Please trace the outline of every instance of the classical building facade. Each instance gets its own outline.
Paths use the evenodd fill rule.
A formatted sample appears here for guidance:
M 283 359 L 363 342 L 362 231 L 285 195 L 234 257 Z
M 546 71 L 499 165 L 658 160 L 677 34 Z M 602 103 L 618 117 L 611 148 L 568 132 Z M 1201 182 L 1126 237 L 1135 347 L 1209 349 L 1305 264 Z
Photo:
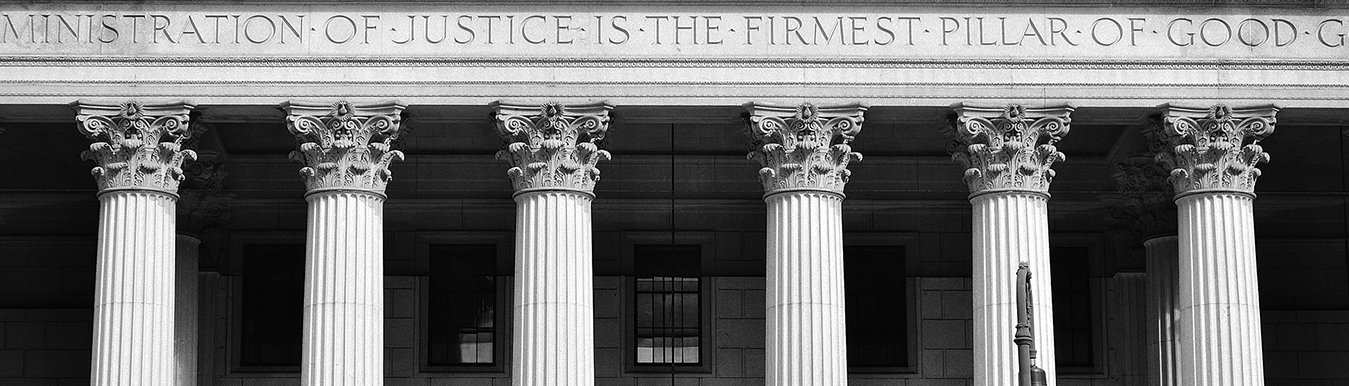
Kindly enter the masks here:
M 1032 342 L 1031 359 L 1053 385 L 1333 385 L 1349 377 L 1349 181 L 1345 122 L 1349 121 L 1349 5 L 1331 1 L 1133 4 L 1020 1 L 664 2 L 621 0 L 605 2 L 305 2 L 277 1 L 0 3 L 0 198 L 0 385 L 363 385 L 670 386 L 1015 385 L 1022 377 L 1018 343 Z

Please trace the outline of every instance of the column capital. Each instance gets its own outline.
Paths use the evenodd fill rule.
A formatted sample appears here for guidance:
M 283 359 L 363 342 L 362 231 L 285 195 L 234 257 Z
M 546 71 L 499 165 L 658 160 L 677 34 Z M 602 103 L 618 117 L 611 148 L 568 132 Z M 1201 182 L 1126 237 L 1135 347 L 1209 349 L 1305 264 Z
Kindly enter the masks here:
M 1176 206 L 1172 198 L 1174 194 L 1167 180 L 1168 174 L 1167 169 L 1147 155 L 1135 155 L 1116 165 L 1118 170 L 1113 176 L 1119 185 L 1119 196 L 1106 199 L 1108 212 L 1107 221 L 1113 226 L 1129 230 L 1138 242 L 1155 237 L 1176 234 Z
M 1018 104 L 999 106 L 986 106 L 957 103 L 952 106 L 954 112 L 950 119 L 950 131 L 954 138 L 950 151 L 952 158 L 967 168 L 963 177 L 972 195 L 1001 191 L 1026 191 L 1047 193 L 1055 173 L 1052 169 L 1054 163 L 1065 159 L 1064 154 L 1056 150 L 1055 144 L 1069 132 L 1071 120 L 1069 115 L 1076 109 L 1071 104 L 1029 107 Z
M 538 105 L 498 102 L 492 103 L 495 128 L 503 140 L 502 148 L 496 153 L 496 158 L 507 161 L 511 166 L 507 173 L 516 191 L 556 189 L 581 191 L 592 193 L 601 173 L 596 167 L 599 161 L 612 159 L 610 153 L 599 148 L 609 128 L 610 119 L 609 112 L 614 107 L 606 102 L 565 105 L 554 101 Z
M 778 191 L 799 189 L 822 190 L 842 194 L 850 176 L 848 166 L 851 161 L 861 161 L 863 155 L 853 151 L 849 144 L 862 129 L 863 116 L 868 107 L 860 104 L 829 106 L 817 106 L 807 102 L 794 107 L 755 103 L 746 104 L 750 149 L 748 158 L 757 161 L 762 167 L 759 171 L 759 178 L 767 195 Z
M 1207 191 L 1222 191 L 1252 194 L 1257 179 L 1261 173 L 1256 164 L 1269 161 L 1269 156 L 1258 143 L 1274 131 L 1278 106 L 1264 105 L 1233 108 L 1223 104 L 1201 107 L 1164 104 L 1159 107 L 1161 113 L 1158 118 L 1159 138 L 1164 144 L 1156 156 L 1157 161 L 1170 169 L 1170 180 L 1178 197 L 1191 193 Z
M 202 122 L 198 112 L 193 112 L 190 116 L 192 136 L 184 143 L 184 147 L 196 151 L 198 155 L 197 160 L 185 162 L 182 168 L 184 178 L 180 185 L 176 211 L 178 233 L 195 237 L 200 239 L 206 228 L 223 226 L 230 216 L 229 208 L 233 195 L 223 193 L 222 180 L 229 174 L 223 170 L 223 163 L 226 157 L 224 150 L 218 146 L 219 142 L 210 124 Z
M 288 101 L 281 104 L 280 108 L 288 114 L 287 129 L 296 137 L 298 148 L 290 153 L 290 158 L 306 165 L 300 171 L 309 194 L 326 190 L 360 190 L 382 195 L 393 176 L 388 166 L 395 160 L 404 160 L 403 152 L 391 149 L 400 132 L 401 113 L 406 106 L 396 101 L 357 105 L 344 100 L 332 103 L 323 103 Z
M 196 159 L 196 152 L 182 148 L 183 142 L 191 137 L 188 114 L 196 105 L 185 101 L 148 104 L 137 101 L 106 103 L 81 100 L 73 103 L 80 132 L 94 142 L 81 155 L 81 159 L 93 161 L 98 165 L 91 170 L 101 193 L 113 190 L 149 190 L 175 195 L 183 178 L 182 163 Z

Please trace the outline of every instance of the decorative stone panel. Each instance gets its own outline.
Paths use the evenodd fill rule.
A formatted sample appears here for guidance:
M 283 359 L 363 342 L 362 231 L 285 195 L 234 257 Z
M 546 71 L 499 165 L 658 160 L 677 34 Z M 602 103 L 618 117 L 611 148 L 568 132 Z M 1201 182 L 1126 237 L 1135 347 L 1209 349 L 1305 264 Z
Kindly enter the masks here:
M 610 121 L 609 112 L 614 106 L 604 103 L 565 105 L 554 102 L 537 105 L 514 104 L 499 102 L 493 104 L 495 126 L 503 141 L 502 149 L 496 153 L 496 158 L 506 160 L 511 166 L 507 173 L 516 191 L 536 189 L 556 189 L 592 192 L 601 173 L 596 167 L 599 161 L 612 159 L 610 153 L 599 148 L 608 130 Z
M 323 190 L 361 190 L 382 194 L 392 177 L 389 166 L 393 160 L 403 161 L 403 152 L 391 149 L 400 134 L 401 112 L 406 106 L 396 101 L 359 105 L 344 101 L 329 104 L 291 101 L 282 104 L 281 109 L 286 112 L 288 129 L 297 139 L 298 149 L 290 153 L 290 158 L 305 164 L 300 172 L 310 193 Z
M 818 106 L 808 103 L 790 107 L 754 103 L 746 106 L 749 111 L 747 117 L 751 150 L 747 157 L 760 163 L 759 177 L 766 193 L 790 189 L 812 189 L 829 191 L 842 194 L 851 172 L 847 169 L 850 162 L 862 160 L 862 154 L 853 151 L 849 144 L 862 129 L 863 115 L 868 107 L 862 105 Z
M 90 160 L 98 164 L 91 170 L 101 192 L 124 189 L 147 190 L 176 194 L 183 175 L 182 164 L 196 158 L 196 153 L 183 148 L 183 144 L 192 134 L 188 122 L 188 114 L 195 105 L 186 101 L 158 104 L 146 104 L 136 101 L 113 104 L 85 101 L 78 101 L 72 104 L 77 112 L 76 118 L 80 132 L 94 142 L 81 156 L 83 160 Z

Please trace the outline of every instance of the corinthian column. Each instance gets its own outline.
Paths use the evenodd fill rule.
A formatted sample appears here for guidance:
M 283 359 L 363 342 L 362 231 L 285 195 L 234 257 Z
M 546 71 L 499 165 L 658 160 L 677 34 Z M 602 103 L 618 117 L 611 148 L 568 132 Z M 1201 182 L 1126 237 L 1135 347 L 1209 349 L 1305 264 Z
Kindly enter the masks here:
M 1117 165 L 1118 171 L 1115 175 L 1122 196 L 1111 203 L 1112 215 L 1110 219 L 1124 232 L 1130 249 L 1142 247 L 1146 271 L 1146 323 L 1147 345 L 1146 357 L 1147 385 L 1152 386 L 1175 386 L 1175 335 L 1174 331 L 1177 264 L 1176 206 L 1173 200 L 1174 191 L 1169 184 L 1170 166 L 1156 163 L 1152 155 L 1136 155 Z M 1154 125 L 1143 131 L 1149 139 L 1153 153 L 1161 150 L 1158 126 Z
M 1208 386 L 1264 385 L 1261 327 L 1252 207 L 1254 186 L 1261 171 L 1254 166 L 1270 158 L 1257 143 L 1274 131 L 1276 106 L 1260 106 L 1233 109 L 1222 104 L 1204 108 L 1162 105 L 1163 136 L 1168 146 L 1156 156 L 1159 163 L 1170 166 L 1170 180 L 1176 192 L 1175 201 L 1178 208 L 1179 254 L 1176 301 L 1176 384 Z
M 565 105 L 549 103 L 539 106 L 493 103 L 496 127 L 503 140 L 503 147 L 495 156 L 511 164 L 507 173 L 515 189 L 514 199 L 517 203 L 512 384 L 519 386 L 581 386 L 594 384 L 594 356 L 591 207 L 594 187 L 599 178 L 598 161 L 610 159 L 609 153 L 598 148 L 608 129 L 610 104 Z
M 953 123 L 955 138 L 952 157 L 965 166 L 964 181 L 968 184 L 973 211 L 973 325 L 974 386 L 1003 386 L 1016 384 L 1018 356 L 1012 339 L 1017 323 L 1015 278 L 1019 264 L 1027 263 L 1033 273 L 1033 324 L 1035 365 L 1044 370 L 1050 386 L 1057 384 L 1054 345 L 1054 333 L 1047 214 L 1048 189 L 1055 173 L 1051 168 L 1054 163 L 1066 159 L 1054 146 L 1069 131 L 1072 106 L 1025 107 L 1018 105 L 995 107 L 955 104 Z
M 196 385 L 198 380 L 198 361 L 199 309 L 198 294 L 200 250 L 203 244 L 203 236 L 208 229 L 216 230 L 226 222 L 229 216 L 228 206 L 231 196 L 223 193 L 221 182 L 226 175 L 221 164 L 225 157 L 214 131 L 208 131 L 208 125 L 199 121 L 199 112 L 193 112 L 191 116 L 192 137 L 184 142 L 184 147 L 195 150 L 198 156 L 197 160 L 184 163 L 183 169 L 185 178 L 180 187 L 176 211 L 177 219 L 175 335 L 175 385 L 182 386 Z
M 115 105 L 81 101 L 75 103 L 80 131 L 95 143 L 81 156 L 98 164 L 92 171 L 99 188 L 100 214 L 91 377 L 91 385 L 163 386 L 174 385 L 175 203 L 184 161 L 195 159 L 195 152 L 181 148 L 183 141 L 192 135 L 188 128 L 188 113 L 194 107 L 191 103 L 145 104 L 131 102 Z
M 764 186 L 767 209 L 766 384 L 770 386 L 834 386 L 847 384 L 847 370 L 841 212 L 844 186 L 849 178 L 848 162 L 861 160 L 861 154 L 852 151 L 849 144 L 861 130 L 865 107 L 858 105 L 819 107 L 809 104 L 792 107 L 750 104 L 748 118 L 751 147 L 749 158 L 760 163 L 759 179 Z
M 291 102 L 280 105 L 287 114 L 288 129 L 297 138 L 298 150 L 291 152 L 291 158 L 306 164 L 300 171 L 307 189 L 308 212 L 301 384 L 307 386 L 383 386 L 384 375 L 383 236 L 382 227 L 386 185 L 391 178 L 390 162 L 403 159 L 403 153 L 390 147 L 399 134 L 401 112 L 405 106 L 396 102 L 356 105 L 343 101 L 330 104 Z

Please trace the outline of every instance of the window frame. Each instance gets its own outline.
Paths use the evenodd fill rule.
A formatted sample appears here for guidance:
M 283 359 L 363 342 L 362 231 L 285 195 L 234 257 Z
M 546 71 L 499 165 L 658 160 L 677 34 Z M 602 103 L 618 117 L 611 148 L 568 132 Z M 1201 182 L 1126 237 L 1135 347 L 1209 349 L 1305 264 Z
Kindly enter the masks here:
M 228 363 L 226 377 L 237 374 L 252 378 L 263 377 L 288 378 L 298 377 L 301 370 L 301 365 L 288 366 L 268 365 L 244 365 L 242 360 L 243 348 L 242 342 L 243 318 L 244 250 L 251 245 L 272 245 L 289 244 L 298 245 L 305 249 L 307 255 L 306 235 L 304 231 L 257 231 L 239 232 L 230 233 L 228 261 L 226 265 L 220 268 L 228 293 L 227 305 L 229 329 L 226 348 Z
M 918 281 L 923 246 L 921 236 L 916 232 L 844 232 L 842 245 L 846 247 L 904 247 L 905 277 L 902 284 L 905 290 L 905 302 L 907 361 L 906 366 L 890 366 L 878 367 L 848 366 L 848 378 L 873 379 L 917 378 L 923 362 L 920 325 L 921 321 L 920 292 Z
M 497 378 L 508 377 L 512 358 L 513 332 L 514 259 L 514 243 L 513 232 L 417 232 L 415 236 L 416 250 L 415 269 L 418 274 L 414 283 L 417 303 L 414 337 L 418 373 L 434 374 L 438 377 L 458 377 Z M 430 263 L 432 246 L 439 244 L 496 244 L 496 265 L 498 273 L 496 283 L 496 305 L 499 311 L 495 313 L 496 339 L 493 344 L 494 363 L 490 365 L 430 365 Z M 511 272 L 507 276 L 501 272 Z
M 713 377 L 715 368 L 714 311 L 710 305 L 715 304 L 713 285 L 716 259 L 716 234 L 711 232 L 623 232 L 621 261 L 623 276 L 621 285 L 623 311 L 619 318 L 624 330 L 620 345 L 623 375 L 636 378 L 703 377 Z M 699 299 L 699 364 L 637 364 L 636 343 L 636 278 L 635 271 L 636 261 L 635 250 L 637 245 L 698 245 L 700 250 Z
M 1109 358 L 1106 354 L 1110 348 L 1108 317 L 1109 302 L 1107 285 L 1110 278 L 1105 275 L 1104 243 L 1104 234 L 1066 233 L 1051 233 L 1049 248 L 1086 248 L 1088 263 L 1088 284 L 1090 292 L 1092 324 L 1094 328 L 1092 335 L 1092 366 L 1076 366 L 1056 367 L 1060 378 L 1069 379 L 1094 379 L 1109 378 Z

